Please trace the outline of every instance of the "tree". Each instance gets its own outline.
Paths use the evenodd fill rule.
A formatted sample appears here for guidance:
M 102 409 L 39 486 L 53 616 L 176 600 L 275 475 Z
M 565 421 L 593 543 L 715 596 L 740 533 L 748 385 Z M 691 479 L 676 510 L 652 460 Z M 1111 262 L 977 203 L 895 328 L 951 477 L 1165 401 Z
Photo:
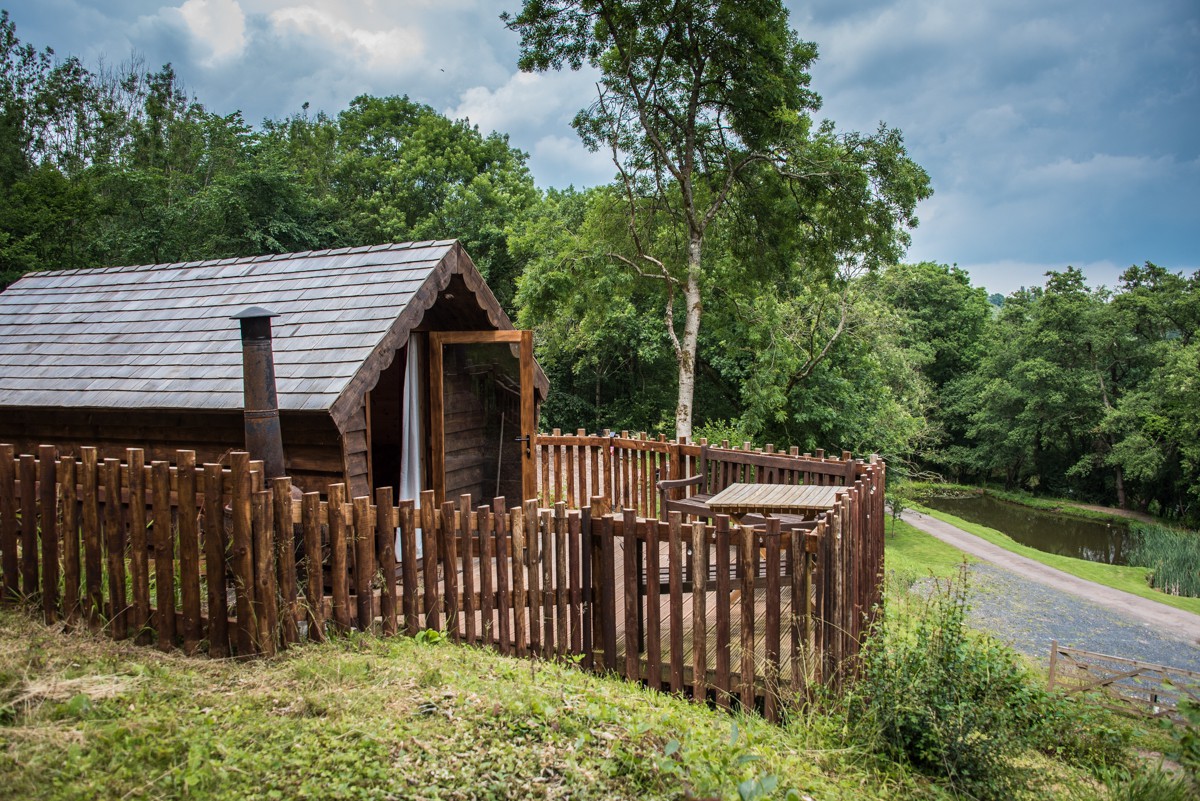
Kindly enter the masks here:
M 338 155 L 335 176 L 338 197 L 345 207 L 352 239 L 361 243 L 432 239 L 460 238 L 503 305 L 510 307 L 521 266 L 509 253 L 509 232 L 540 199 L 527 167 L 525 154 L 509 145 L 507 136 L 495 133 L 485 136 L 467 120 L 451 121 L 429 107 L 402 97 L 362 97 L 338 116 Z
M 819 106 L 819 97 L 808 89 L 808 70 L 817 53 L 815 44 L 801 41 L 788 26 L 787 13 L 778 0 L 681 0 L 667 5 L 656 0 L 527 0 L 520 14 L 501 17 L 521 36 L 520 68 L 529 72 L 592 65 L 601 71 L 596 100 L 576 116 L 573 125 L 588 148 L 612 152 L 629 247 L 605 254 L 638 276 L 662 284 L 664 330 L 674 352 L 678 377 L 675 435 L 691 436 L 701 318 L 711 270 L 705 247 L 714 227 L 723 223 L 727 206 L 738 189 L 753 193 L 760 182 L 777 195 L 785 191 L 813 217 L 791 221 L 821 232 L 820 206 L 808 196 L 838 183 L 848 165 L 852 179 L 841 184 L 857 213 L 852 224 L 843 219 L 837 227 L 841 242 L 870 237 L 884 227 L 895 242 L 899 227 L 911 221 L 916 200 L 929 194 L 927 177 L 902 155 L 869 176 L 853 156 L 895 151 L 900 136 L 885 129 L 880 137 L 836 136 L 830 124 L 813 133 L 810 116 Z M 854 203 L 863 194 L 886 201 L 868 209 Z M 677 304 L 682 306 L 682 331 L 676 324 Z M 853 258 L 845 249 L 834 248 L 842 257 Z
M 82 265 L 90 253 L 90 226 L 95 214 L 83 172 L 90 162 L 92 137 L 98 124 L 99 97 L 89 75 L 75 58 L 56 62 L 50 47 L 39 51 L 31 45 L 21 43 L 7 11 L 0 11 L 0 288 L 30 270 L 51 266 L 70 267 Z
M 869 283 L 879 299 L 902 315 L 906 323 L 902 330 L 903 348 L 919 354 L 920 370 L 928 380 L 932 396 L 928 414 L 933 436 L 927 442 L 924 457 L 928 466 L 957 472 L 961 467 L 961 452 L 957 446 L 965 437 L 966 419 L 953 412 L 951 384 L 969 374 L 981 359 L 984 332 L 994 310 L 983 288 L 973 287 L 966 272 L 955 266 L 924 262 L 891 266 L 874 276 Z

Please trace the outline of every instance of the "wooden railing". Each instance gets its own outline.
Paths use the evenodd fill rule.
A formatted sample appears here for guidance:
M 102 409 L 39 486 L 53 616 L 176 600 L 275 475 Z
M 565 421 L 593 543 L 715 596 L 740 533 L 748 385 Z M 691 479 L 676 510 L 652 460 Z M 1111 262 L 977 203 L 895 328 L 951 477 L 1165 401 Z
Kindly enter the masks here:
M 838 458 L 826 458 L 824 451 L 802 454 L 794 447 L 784 451 L 770 445 L 754 449 L 749 442 L 737 447 L 726 441 L 714 445 L 702 440 L 692 444 L 667 441 L 665 437 L 649 438 L 643 433 L 632 435 L 627 431 L 590 434 L 581 429 L 572 435 L 555 430 L 550 433 L 539 433 L 535 439 L 538 499 L 544 506 L 564 501 L 575 509 L 587 505 L 592 497 L 601 496 L 609 500 L 614 508 L 632 508 L 642 517 L 660 517 L 656 485 L 658 481 L 683 478 L 696 473 L 702 448 L 708 445 L 709 468 L 720 486 L 734 482 L 785 483 L 847 486 L 871 470 L 883 469 L 880 463 L 871 468 L 861 460 L 854 460 L 847 451 Z M 788 471 L 772 468 L 759 471 L 745 463 L 745 456 L 754 453 L 791 457 L 795 464 Z
M 369 498 L 346 499 L 342 485 L 294 498 L 289 478 L 264 483 L 260 465 L 243 453 L 231 453 L 229 467 L 195 464 L 194 454 L 181 450 L 175 463 L 145 464 L 142 450 L 98 463 L 95 448 L 82 448 L 79 460 L 43 446 L 35 458 L 0 444 L 0 590 L 5 600 L 35 605 L 46 618 L 157 646 L 216 656 L 268 654 L 305 640 L 318 641 L 353 628 L 389 635 L 437 628 L 459 641 L 488 645 L 513 656 L 578 659 L 584 666 L 726 706 L 756 707 L 775 720 L 784 700 L 808 693 L 815 683 L 838 683 L 855 664 L 860 638 L 877 605 L 882 561 L 883 465 L 867 465 L 812 531 L 738 528 L 722 517 L 712 525 L 651 518 L 630 507 L 614 514 L 602 493 L 580 510 L 560 499 L 549 508 L 533 499 L 509 510 L 502 499 L 476 508 L 468 495 L 435 509 L 432 493 L 394 503 L 388 488 Z
M 1103 697 L 1102 705 L 1120 712 L 1152 718 L 1164 718 L 1181 721 L 1179 703 L 1184 700 L 1200 706 L 1200 673 L 1188 670 L 1066 647 L 1052 640 L 1047 689 L 1068 693 L 1097 693 Z

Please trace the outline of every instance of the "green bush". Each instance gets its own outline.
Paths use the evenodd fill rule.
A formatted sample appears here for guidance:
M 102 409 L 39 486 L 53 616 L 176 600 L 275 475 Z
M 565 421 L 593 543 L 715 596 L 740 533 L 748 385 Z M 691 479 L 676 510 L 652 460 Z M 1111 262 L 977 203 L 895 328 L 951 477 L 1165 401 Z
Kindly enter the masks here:
M 1191 785 L 1196 791 L 1200 792 L 1200 703 L 1185 698 L 1180 701 L 1178 709 L 1183 719 L 1170 726 L 1174 743 L 1170 754 L 1180 765 L 1185 772 Z
M 1200 533 L 1174 529 L 1158 525 L 1140 523 L 1132 525 L 1131 536 L 1132 545 L 1127 558 L 1131 565 L 1151 568 L 1151 586 L 1170 594 L 1188 597 L 1200 597 Z
M 1011 795 L 1016 781 L 1011 760 L 1019 751 L 1014 698 L 1027 686 L 1026 676 L 1009 653 L 991 639 L 969 637 L 965 624 L 967 583 L 964 570 L 957 581 L 937 582 L 928 603 L 919 607 L 907 626 L 894 624 L 874 634 L 865 648 L 861 678 L 853 691 L 856 701 L 850 705 L 852 722 L 886 757 L 910 763 L 927 774 L 944 778 L 954 787 L 979 798 L 1002 798 Z
M 1027 782 L 1016 757 L 1033 748 L 1099 774 L 1123 761 L 1130 735 L 1106 712 L 1062 696 L 1050 695 L 1010 649 L 992 638 L 967 629 L 967 583 L 965 566 L 956 579 L 935 582 L 931 596 L 904 620 L 892 619 L 872 634 L 865 646 L 861 676 L 850 692 L 849 711 L 852 725 L 863 741 L 888 758 L 913 765 L 922 772 L 946 782 L 954 790 L 979 799 L 1009 798 Z

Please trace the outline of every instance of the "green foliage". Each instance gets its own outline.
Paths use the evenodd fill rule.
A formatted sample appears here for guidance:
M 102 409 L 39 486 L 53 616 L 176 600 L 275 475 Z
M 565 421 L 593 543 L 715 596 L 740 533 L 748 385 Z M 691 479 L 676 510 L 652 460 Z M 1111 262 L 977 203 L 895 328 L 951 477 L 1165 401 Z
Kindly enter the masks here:
M 849 705 L 851 724 L 871 745 L 889 758 L 902 760 L 974 798 L 1008 798 L 1031 781 L 1020 767 L 1020 756 L 1031 747 L 1097 772 L 1122 759 L 1128 736 L 1105 714 L 1075 707 L 1071 702 L 1047 695 L 1010 650 L 990 638 L 967 630 L 965 623 L 967 608 L 966 568 L 954 580 L 936 580 L 928 602 L 917 607 L 908 620 L 892 619 L 868 641 L 860 679 L 852 690 Z
M 1003 798 L 1011 795 L 1017 780 L 1010 763 L 1020 751 L 1015 702 L 1024 692 L 1029 682 L 1010 655 L 990 640 L 969 637 L 965 627 L 966 589 L 965 570 L 959 580 L 936 585 L 929 603 L 912 622 L 911 630 L 877 633 L 868 645 L 851 720 L 865 732 L 877 738 L 877 747 L 890 758 L 905 760 L 978 798 Z
M 1110 801 L 1191 801 L 1196 797 L 1197 787 L 1186 777 L 1173 774 L 1161 769 L 1148 768 L 1131 774 L 1123 772 L 1114 777 L 1107 782 Z
M 1200 461 L 1194 447 L 1200 428 L 1193 397 L 1200 380 L 1195 336 L 1200 319 L 1200 273 L 1186 278 L 1150 263 L 1128 268 L 1115 291 L 1087 288 L 1079 270 L 1049 273 L 1045 287 L 1011 294 L 985 331 L 979 367 L 946 387 L 945 399 L 953 414 L 967 422 L 960 443 L 946 450 L 955 469 L 966 475 L 1002 478 L 1007 489 L 1027 488 L 1037 492 L 1126 505 L 1135 503 L 1159 514 L 1185 519 L 1195 515 L 1200 493 Z
M 744 401 L 736 372 L 763 367 L 755 352 L 726 355 L 721 348 L 729 336 L 702 342 L 702 321 L 729 305 L 734 314 L 774 309 L 783 315 L 804 286 L 798 275 L 824 283 L 847 267 L 872 268 L 900 257 L 917 200 L 929 195 L 928 176 L 908 158 L 899 132 L 883 127 L 872 136 L 837 133 L 832 123 L 812 124 L 821 99 L 807 88 L 817 46 L 801 40 L 789 26 L 787 10 L 778 0 L 732 3 L 684 2 L 668 4 L 646 0 L 528 0 L 519 13 L 502 17 L 521 37 L 521 69 L 535 71 L 590 65 L 599 70 L 598 97 L 572 122 L 586 147 L 611 152 L 619 179 L 610 191 L 593 196 L 589 237 L 576 237 L 569 248 L 583 260 L 625 272 L 646 286 L 620 294 L 616 303 L 632 302 L 638 319 L 659 319 L 658 341 L 668 343 L 676 372 L 675 434 L 693 436 L 693 419 L 730 418 L 728 401 Z M 787 390 L 766 399 L 769 414 L 789 420 L 786 397 L 824 355 L 808 342 L 768 350 L 765 363 L 781 349 L 781 367 L 763 382 L 784 381 Z M 696 375 L 715 374 L 723 408 L 695 415 L 709 399 L 696 394 Z M 582 281 L 563 288 L 593 298 L 598 283 Z M 754 347 L 750 338 L 738 336 L 739 347 Z M 762 415 L 748 427 L 763 430 Z M 755 402 L 764 392 L 750 389 Z
M 331 178 L 334 195 L 344 210 L 352 239 L 360 244 L 459 237 L 502 304 L 510 309 L 521 264 L 510 253 L 508 239 L 539 199 L 522 152 L 511 148 L 505 135 L 494 133 L 485 136 L 467 121 L 452 121 L 428 107 L 403 97 L 358 97 L 337 118 L 337 151 Z
M 1182 718 L 1180 722 L 1173 724 L 1171 730 L 1173 745 L 1170 756 L 1176 760 L 1183 769 L 1194 790 L 1200 791 L 1200 703 L 1184 697 L 1180 702 L 1178 710 Z
M 1151 568 L 1150 580 L 1151 586 L 1166 593 L 1188 597 L 1200 597 L 1200 533 L 1169 528 L 1165 526 L 1140 523 L 1131 525 L 1131 544 L 1127 556 L 1128 564 Z
M 0 288 L 28 270 L 184 261 L 420 239 L 461 239 L 503 304 L 510 305 L 521 264 L 508 253 L 509 232 L 540 199 L 520 153 L 501 134 L 484 135 L 466 122 L 452 122 L 430 108 L 399 97 L 359 97 L 336 119 L 304 112 L 254 129 L 236 113 L 222 117 L 185 92 L 171 64 L 153 72 L 136 60 L 117 71 L 88 72 L 74 59 L 56 63 L 48 49 L 40 52 L 20 42 L 6 12 L 0 19 L 0 224 Z
M 436 646 L 444 643 L 448 641 L 448 636 L 446 632 L 434 629 L 423 629 L 414 636 L 415 641 L 423 645 Z

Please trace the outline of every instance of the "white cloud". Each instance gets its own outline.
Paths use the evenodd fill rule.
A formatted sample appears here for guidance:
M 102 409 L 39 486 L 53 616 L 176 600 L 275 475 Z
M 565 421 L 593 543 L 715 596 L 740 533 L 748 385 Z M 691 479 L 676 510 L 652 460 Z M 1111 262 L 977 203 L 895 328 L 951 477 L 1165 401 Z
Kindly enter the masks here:
M 536 73 L 515 72 L 501 85 L 495 89 L 479 86 L 471 87 L 462 93 L 456 106 L 445 111 L 448 116 L 458 119 L 467 118 L 485 130 L 510 131 L 547 125 L 558 126 L 568 124 L 578 110 L 588 104 L 595 95 L 595 75 L 591 70 Z
M 371 29 L 353 24 L 335 12 L 331 13 L 309 6 L 289 6 L 271 12 L 268 17 L 276 32 L 282 36 L 299 35 L 323 41 L 332 49 L 342 53 L 374 70 L 410 69 L 419 65 L 424 61 L 426 50 L 425 42 L 417 28 L 399 25 L 380 29 Z
M 611 159 L 604 152 L 589 152 L 577 138 L 573 136 L 546 136 L 538 140 L 530 151 L 530 167 L 535 176 L 552 175 L 558 177 L 552 185 L 564 188 L 569 182 L 578 188 L 606 183 L 613 179 L 615 172 Z M 545 181 L 538 181 L 542 185 L 550 185 Z
M 1168 176 L 1180 168 L 1172 157 L 1127 156 L 1098 153 L 1085 160 L 1063 158 L 1023 171 L 1014 182 L 1019 186 L 1043 187 L 1047 185 L 1080 184 L 1119 186 L 1126 188 L 1128 184 L 1159 180 Z
M 193 38 L 207 49 L 208 55 L 200 59 L 202 64 L 210 66 L 241 54 L 246 47 L 246 34 L 245 15 L 237 0 L 187 0 L 177 10 Z

